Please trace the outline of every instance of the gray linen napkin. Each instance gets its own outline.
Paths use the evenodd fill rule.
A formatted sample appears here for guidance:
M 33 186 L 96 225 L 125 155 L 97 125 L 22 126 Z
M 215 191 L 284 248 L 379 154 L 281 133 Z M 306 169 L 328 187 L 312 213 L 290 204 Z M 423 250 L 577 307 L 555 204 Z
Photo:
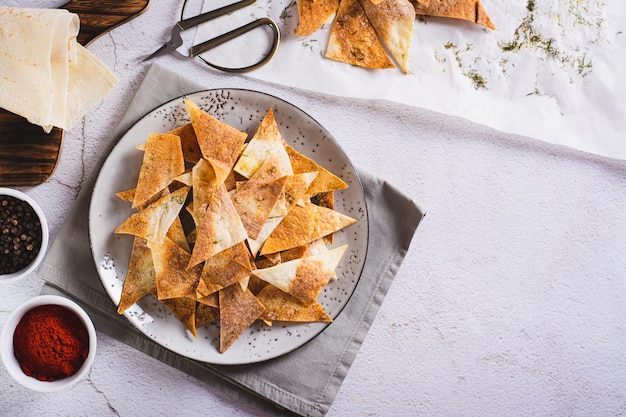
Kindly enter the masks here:
M 89 244 L 87 212 L 95 180 L 99 169 L 109 152 L 126 130 L 143 115 L 164 102 L 181 95 L 205 89 L 202 85 L 187 80 L 157 64 L 153 64 L 143 80 L 111 140 L 80 193 L 75 204 L 51 245 L 37 273 L 46 283 L 42 291 L 46 293 L 59 293 L 74 299 L 85 308 L 99 330 L 221 390 L 233 390 L 232 395 L 241 396 L 243 391 L 253 395 L 246 399 L 262 408 L 274 403 L 273 414 L 320 416 L 328 411 L 356 355 L 406 253 L 423 214 L 416 204 L 388 183 L 365 173 L 358 172 L 365 190 L 369 221 L 370 242 L 364 269 L 356 290 L 344 310 L 328 328 L 310 342 L 292 352 L 278 358 L 257 364 L 230 366 L 217 366 L 190 360 L 162 347 L 138 331 L 124 317 L 117 314 L 116 307 L 105 292 L 95 268 Z M 234 385 L 223 384 L 224 379 Z

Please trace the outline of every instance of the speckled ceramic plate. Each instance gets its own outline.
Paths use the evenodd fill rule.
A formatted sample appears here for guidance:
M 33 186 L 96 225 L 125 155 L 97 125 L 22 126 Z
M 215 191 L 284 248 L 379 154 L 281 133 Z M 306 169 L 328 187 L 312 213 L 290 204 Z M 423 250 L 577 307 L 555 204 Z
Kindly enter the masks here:
M 188 95 L 198 106 L 217 118 L 253 136 L 269 108 L 274 108 L 275 117 L 285 141 L 299 151 L 342 178 L 350 187 L 335 193 L 335 209 L 357 219 L 356 223 L 336 234 L 333 246 L 349 244 L 348 251 L 343 257 L 337 269 L 338 279 L 329 283 L 317 299 L 331 316 L 336 318 L 347 303 L 357 285 L 364 265 L 368 242 L 368 227 L 366 203 L 361 183 L 351 163 L 327 130 L 300 109 L 278 98 L 256 91 L 233 89 L 219 89 L 200 92 Z M 129 261 L 133 237 L 126 235 L 115 235 L 113 230 L 131 214 L 131 205 L 115 197 L 116 192 L 133 188 L 136 184 L 143 155 L 135 146 L 144 143 L 149 133 L 165 132 L 189 122 L 182 96 L 164 104 L 143 117 L 124 135 L 105 161 L 94 188 L 90 209 L 90 237 L 95 263 L 103 284 L 114 303 L 118 304 Z M 219 328 L 216 323 L 198 329 L 197 339 L 190 335 L 179 321 L 159 302 L 151 296 L 147 296 L 123 313 L 135 326 L 159 344 L 188 358 L 215 364 L 242 364 L 263 361 L 285 354 L 307 343 L 327 327 L 327 323 L 275 323 L 271 328 L 260 322 L 253 324 L 223 355 L 218 352 Z

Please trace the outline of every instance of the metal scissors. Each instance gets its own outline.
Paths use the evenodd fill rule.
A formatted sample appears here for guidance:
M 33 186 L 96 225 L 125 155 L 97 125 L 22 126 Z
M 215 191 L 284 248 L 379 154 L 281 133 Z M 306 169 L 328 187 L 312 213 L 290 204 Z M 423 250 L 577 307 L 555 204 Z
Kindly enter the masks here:
M 280 40 L 280 32 L 278 26 L 272 19 L 265 17 L 254 21 L 217 37 L 197 45 L 190 47 L 190 53 L 191 57 L 198 57 L 210 66 L 219 70 L 227 72 L 241 73 L 253 70 L 262 66 L 271 60 L 275 54 L 278 48 Z M 273 36 L 272 44 L 268 52 L 262 57 L 260 61 L 249 66 L 238 68 L 230 68 L 217 65 L 209 62 L 204 58 L 199 55 L 215 47 L 238 37 L 254 29 L 263 25 L 267 25 L 271 28 Z M 241 1 L 201 14 L 197 16 L 179 21 L 173 26 L 171 34 L 171 39 L 153 53 L 144 59 L 144 61 L 149 60 L 159 55 L 170 52 L 175 50 L 184 43 L 180 34 L 183 31 L 252 4 L 257 0 L 241 0 Z

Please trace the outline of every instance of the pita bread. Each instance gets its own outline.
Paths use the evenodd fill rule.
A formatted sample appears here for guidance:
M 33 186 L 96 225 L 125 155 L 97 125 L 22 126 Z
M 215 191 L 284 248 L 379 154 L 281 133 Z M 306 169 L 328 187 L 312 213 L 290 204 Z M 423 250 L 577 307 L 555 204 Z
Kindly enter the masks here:
M 196 301 L 185 297 L 181 297 L 177 298 L 160 300 L 183 324 L 194 336 L 197 336 L 196 329 Z
M 360 3 L 366 15 L 384 46 L 394 59 L 396 63 L 404 73 L 409 73 L 409 65 L 410 51 L 413 29 L 415 18 L 415 9 L 409 0 L 385 0 L 378 4 L 374 4 L 371 0 L 359 0 Z
M 366 68 L 378 69 L 395 68 L 395 66 L 388 57 L 381 44 L 374 29 L 367 18 L 363 9 L 357 0 L 342 0 L 332 26 L 330 36 L 325 54 L 325 57 L 346 63 Z
M 149 135 L 140 171 L 132 207 L 138 208 L 157 193 L 165 188 L 178 176 L 185 172 L 185 168 L 180 139 L 178 136 L 166 134 L 153 134 Z
M 265 309 L 264 307 L 249 290 L 244 291 L 239 284 L 236 283 L 219 291 L 220 317 L 220 336 L 219 351 L 223 354 L 236 340 L 253 322 L 259 318 Z
M 416 14 L 421 15 L 455 18 L 467 20 L 486 27 L 495 30 L 495 26 L 486 12 L 480 0 L 440 0 L 436 1 L 432 0 L 426 4 L 414 4 Z
M 185 104 L 188 110 L 201 152 L 204 157 L 214 168 L 218 183 L 225 181 L 231 170 L 247 137 L 247 133 L 238 130 L 218 120 L 202 110 L 195 103 L 186 97 Z
M 299 20 L 294 32 L 296 35 L 303 36 L 308 36 L 312 34 L 322 27 L 323 24 L 328 21 L 331 16 L 336 13 L 336 12 L 339 7 L 340 0 L 297 0 L 297 7 L 299 16 Z
M 213 194 L 209 203 L 204 205 L 199 211 L 203 211 L 203 216 L 189 263 L 189 268 L 204 261 L 225 249 L 229 248 L 243 241 L 247 238 L 246 230 L 234 206 L 230 197 L 223 184 L 215 189 L 217 190 Z
M 287 177 L 282 177 L 269 183 L 262 184 L 253 188 L 247 189 L 239 192 L 232 196 L 232 200 L 235 208 L 247 232 L 247 237 L 254 239 L 258 238 L 263 226 L 269 217 L 277 202 L 283 193 Z
M 269 157 L 275 155 L 278 159 L 278 164 L 283 175 L 291 175 L 293 172 L 289 158 L 285 151 L 284 146 L 285 145 L 276 123 L 273 110 L 270 108 L 260 125 L 257 131 L 239 158 L 235 166 L 234 170 L 238 173 L 246 178 L 251 178 L 254 173 L 258 170 Z
M 273 321 L 304 322 L 332 322 L 332 318 L 325 312 L 321 304 L 315 302 L 311 304 L 307 304 L 303 303 L 296 298 L 280 290 L 272 285 L 267 285 L 257 294 L 257 298 L 266 309 L 261 318 L 262 320 Z
M 135 237 L 133 242 L 128 270 L 123 286 L 120 301 L 118 305 L 118 313 L 123 314 L 125 310 L 135 303 L 147 294 L 156 292 L 156 276 L 153 264 L 151 251 L 148 247 L 145 239 Z
M 322 192 L 332 191 L 344 189 L 348 187 L 346 183 L 338 177 L 309 158 L 298 152 L 293 147 L 286 145 L 285 149 L 289 157 L 295 174 L 298 174 L 310 172 L 318 172 L 317 176 L 307 190 L 304 196 L 309 197 Z
M 305 203 L 303 207 L 295 206 L 272 232 L 263 245 L 260 251 L 261 255 L 269 254 L 289 249 L 306 244 L 335 232 L 356 222 L 356 220 L 339 212 L 314 205 L 310 203 Z
M 328 282 L 334 273 L 337 266 L 347 248 L 347 244 L 327 252 L 306 257 L 286 262 L 264 269 L 259 269 L 252 271 L 253 275 L 289 294 L 306 304 L 314 303 L 323 288 Z
M 158 243 L 162 242 L 179 213 L 185 202 L 186 197 L 189 191 L 189 187 L 184 187 L 162 197 L 147 207 L 133 214 L 114 230 L 116 234 L 128 234 L 138 236 L 150 241 Z
M 195 295 L 196 288 L 202 272 L 202 266 L 196 266 L 191 268 L 187 268 L 190 258 L 190 254 L 170 239 L 166 237 L 161 244 L 151 244 L 153 262 L 156 275 L 157 293 L 157 298 L 161 300 Z

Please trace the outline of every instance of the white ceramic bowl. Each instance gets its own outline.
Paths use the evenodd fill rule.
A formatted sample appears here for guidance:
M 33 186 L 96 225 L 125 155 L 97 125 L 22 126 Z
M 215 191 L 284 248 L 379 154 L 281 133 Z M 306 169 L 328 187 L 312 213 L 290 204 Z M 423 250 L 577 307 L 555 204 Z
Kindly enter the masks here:
M 22 385 L 33 390 L 43 392 L 53 392 L 66 389 L 83 379 L 88 372 L 95 358 L 97 343 L 95 328 L 89 316 L 79 305 L 65 297 L 53 295 L 41 295 L 27 301 L 15 309 L 9 316 L 4 324 L 0 338 L 0 353 L 4 366 L 12 377 Z M 86 327 L 89 338 L 89 353 L 81 368 L 74 375 L 51 382 L 42 381 L 27 375 L 23 372 L 14 354 L 13 340 L 14 332 L 19 322 L 26 312 L 38 306 L 51 304 L 65 307 L 77 314 Z
M 38 217 L 40 221 L 42 234 L 41 247 L 38 254 L 28 266 L 16 272 L 7 274 L 0 274 L 0 283 L 4 283 L 13 282 L 28 275 L 36 269 L 44 257 L 48 246 L 49 236 L 49 230 L 46 218 L 41 208 L 31 197 L 20 191 L 13 189 L 0 187 L 0 195 L 7 195 L 26 202 L 31 206 Z

